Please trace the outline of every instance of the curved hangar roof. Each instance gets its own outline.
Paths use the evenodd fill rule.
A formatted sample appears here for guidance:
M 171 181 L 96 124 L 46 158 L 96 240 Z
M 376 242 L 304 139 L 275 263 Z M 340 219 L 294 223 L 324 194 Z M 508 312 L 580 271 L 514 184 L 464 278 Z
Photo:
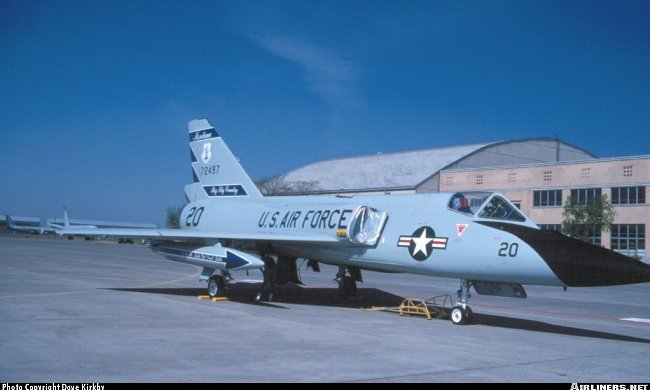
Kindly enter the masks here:
M 479 168 L 592 159 L 596 157 L 582 149 L 553 138 L 537 138 L 467 145 L 352 157 L 313 163 L 289 172 L 281 177 L 282 181 L 288 184 L 304 182 L 313 183 L 313 187 L 310 192 L 319 193 L 414 190 L 444 169 Z

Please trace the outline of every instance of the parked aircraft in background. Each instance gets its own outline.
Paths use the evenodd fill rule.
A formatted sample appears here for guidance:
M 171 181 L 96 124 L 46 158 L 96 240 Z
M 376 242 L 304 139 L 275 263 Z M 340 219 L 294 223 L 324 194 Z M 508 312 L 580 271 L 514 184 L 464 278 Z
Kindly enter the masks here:
M 181 212 L 181 229 L 85 229 L 65 226 L 58 234 L 97 235 L 150 238 L 152 250 L 170 259 L 204 267 L 200 279 L 207 282 L 210 296 L 224 295 L 231 270 L 261 269 L 265 277 L 263 295 L 268 295 L 273 280 L 297 282 L 296 259 L 305 257 L 316 268 L 318 262 L 337 265 L 339 287 L 343 292 L 354 293 L 357 282 L 362 281 L 362 270 L 430 275 L 460 279 L 458 301 L 451 311 L 451 320 L 456 324 L 466 323 L 472 315 L 468 302 L 471 286 L 479 294 L 526 298 L 524 284 L 566 287 L 599 286 L 650 282 L 650 266 L 629 257 L 550 231 L 542 231 L 501 194 L 488 192 L 471 192 L 373 196 L 315 196 L 263 197 L 219 135 L 206 119 L 189 121 L 189 136 L 194 183 L 184 187 L 188 203 Z
M 64 206 L 63 211 L 63 224 L 58 223 L 54 222 L 49 222 L 44 226 L 26 226 L 16 225 L 13 221 L 10 215 L 6 215 L 7 228 L 11 230 L 27 232 L 35 234 L 54 233 L 64 228 L 87 229 L 97 229 L 98 226 L 86 224 L 79 224 L 71 225 L 68 216 L 67 210 Z
M 13 220 L 9 215 L 6 215 L 7 224 L 7 228 L 17 231 L 31 232 L 36 234 L 53 233 L 63 228 L 86 229 L 96 229 L 100 227 L 134 227 L 155 228 L 156 224 L 123 222 L 98 221 L 78 220 L 72 223 L 68 216 L 67 208 L 63 207 L 63 218 L 57 220 L 56 218 L 48 219 L 47 223 L 43 226 L 32 226 L 16 225 Z
M 64 207 L 63 210 L 64 217 L 63 215 L 64 222 L 63 220 L 63 226 L 59 225 L 55 226 L 62 228 L 64 228 L 87 229 L 97 229 L 98 227 L 99 226 L 88 224 L 79 224 L 71 225 L 68 217 L 67 208 Z M 51 222 L 51 226 L 56 224 L 52 223 Z
M 15 231 L 24 232 L 34 234 L 38 234 L 53 233 L 61 227 L 55 225 L 49 226 L 28 226 L 16 225 L 9 214 L 5 215 L 6 221 L 6 225 L 8 229 Z

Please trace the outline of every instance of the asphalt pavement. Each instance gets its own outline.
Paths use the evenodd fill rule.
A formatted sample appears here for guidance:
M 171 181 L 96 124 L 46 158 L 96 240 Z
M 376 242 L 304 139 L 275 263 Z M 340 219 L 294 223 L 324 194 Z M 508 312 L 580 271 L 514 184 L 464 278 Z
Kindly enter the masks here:
M 353 382 L 359 381 L 470 382 L 650 382 L 650 284 L 594 288 L 571 288 L 566 292 L 559 288 L 527 286 L 528 300 L 473 295 L 470 304 L 476 316 L 472 325 L 456 326 L 447 320 L 359 310 L 369 306 L 395 306 L 405 297 L 427 298 L 444 294 L 455 296 L 459 281 L 413 275 L 364 272 L 357 298 L 341 298 L 333 281 L 337 268 L 322 265 L 321 274 L 300 267 L 305 286 L 278 286 L 273 302 L 258 304 L 251 302 L 261 278 L 260 272 L 236 273 L 230 301 L 215 302 L 196 299 L 205 293 L 205 284 L 199 282 L 199 268 L 166 260 L 152 253 L 146 246 L 45 238 L 24 238 L 5 236 L 0 241 L 0 382 L 111 382 L 132 381 L 197 382 L 316 381 Z

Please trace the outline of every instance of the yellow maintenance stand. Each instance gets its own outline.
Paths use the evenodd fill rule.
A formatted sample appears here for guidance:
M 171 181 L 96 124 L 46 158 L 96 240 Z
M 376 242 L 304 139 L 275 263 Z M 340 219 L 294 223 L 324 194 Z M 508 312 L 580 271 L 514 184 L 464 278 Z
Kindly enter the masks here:
M 389 307 L 378 307 L 374 306 L 369 308 L 360 308 L 364 311 L 381 311 L 397 313 L 401 316 L 406 314 L 411 315 L 418 315 L 425 316 L 429 321 L 434 317 L 439 319 L 447 317 L 451 310 L 452 300 L 450 295 L 446 294 L 445 295 L 437 296 L 427 300 L 423 300 L 415 298 L 405 298 L 399 306 Z

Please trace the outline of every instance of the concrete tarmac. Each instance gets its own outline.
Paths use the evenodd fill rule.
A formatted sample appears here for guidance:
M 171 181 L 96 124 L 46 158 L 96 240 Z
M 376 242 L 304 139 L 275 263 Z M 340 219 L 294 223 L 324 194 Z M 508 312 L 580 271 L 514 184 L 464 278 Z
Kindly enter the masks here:
M 261 273 L 237 273 L 230 302 L 199 301 L 196 296 L 205 294 L 205 284 L 198 282 L 199 268 L 165 260 L 143 246 L 41 238 L 18 238 L 4 235 L 0 242 L 0 382 L 97 382 L 148 381 L 181 382 L 268 381 L 401 382 L 650 382 L 650 284 L 563 290 L 559 288 L 526 286 L 529 298 L 524 300 L 474 295 L 469 303 L 475 314 L 475 324 L 457 327 L 448 320 L 361 311 L 359 307 L 397 305 L 404 296 L 425 298 L 441 294 L 455 295 L 459 282 L 455 280 L 400 274 L 365 273 L 357 298 L 339 299 L 334 282 L 335 267 L 322 266 L 321 274 L 300 268 L 306 287 L 279 287 L 274 302 L 262 304 L 251 303 Z

